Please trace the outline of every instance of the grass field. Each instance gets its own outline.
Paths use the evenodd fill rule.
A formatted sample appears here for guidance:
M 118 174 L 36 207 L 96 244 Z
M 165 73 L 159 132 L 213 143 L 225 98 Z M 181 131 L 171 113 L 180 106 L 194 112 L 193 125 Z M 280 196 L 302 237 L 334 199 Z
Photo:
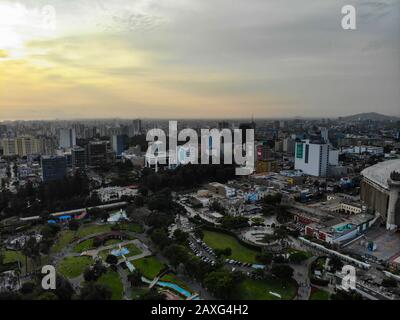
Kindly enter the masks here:
M 104 246 L 108 246 L 110 245 L 117 244 L 124 241 L 125 240 L 115 239 L 110 239 L 106 241 L 105 240 Z
M 4 252 L 3 250 L 4 258 L 3 263 L 5 264 L 19 261 L 21 264 L 21 270 L 24 275 L 26 270 L 26 269 L 25 265 L 26 261 L 24 254 L 20 251 L 5 250 Z M 32 262 L 30 258 L 28 258 L 27 261 L 28 272 L 32 271 L 33 265 L 32 267 Z
M 74 246 L 74 252 L 79 253 L 81 253 L 88 250 L 93 248 L 93 239 L 88 239 Z
M 310 300 L 329 300 L 330 298 L 330 294 L 326 291 L 317 289 L 313 289 L 311 294 L 310 296 Z
M 144 229 L 143 228 L 140 224 L 136 223 L 125 223 L 121 225 L 121 229 L 136 233 L 143 233 Z
M 9 263 L 17 261 L 19 261 L 22 263 L 26 262 L 25 261 L 25 257 L 21 251 L 17 251 L 7 250 L 3 252 L 4 256 L 4 263 Z
M 131 297 L 133 300 L 137 300 L 141 295 L 149 291 L 150 290 L 146 287 L 133 287 L 135 288 L 131 288 Z
M 72 242 L 74 237 L 74 231 L 68 230 L 64 230 L 60 232 L 57 239 L 55 243 L 52 247 L 51 249 L 51 253 L 56 253 L 60 252 L 63 248 Z
M 123 285 L 121 281 L 120 277 L 118 273 L 114 271 L 108 270 L 104 275 L 103 273 L 97 281 L 99 283 L 107 286 L 111 289 L 112 293 L 112 300 L 122 300 L 123 296 Z
M 243 262 L 256 263 L 256 259 L 255 258 L 258 253 L 257 251 L 248 248 L 242 245 L 232 236 L 225 234 L 217 232 L 212 231 L 204 230 L 204 236 L 203 241 L 209 246 L 214 249 L 224 249 L 228 247 L 231 248 L 232 252 L 231 256 L 227 257 L 228 258 Z
M 132 261 L 133 265 L 142 273 L 144 277 L 148 278 L 150 280 L 154 279 L 158 274 L 164 267 L 164 264 L 159 261 L 156 257 L 152 256 L 148 257 L 147 257 Z
M 92 263 L 92 259 L 87 257 L 66 257 L 59 263 L 57 267 L 57 271 L 63 275 L 68 278 L 73 278 L 77 277 L 83 273 L 86 267 L 90 265 Z
M 238 299 L 247 300 L 291 300 L 295 297 L 296 293 L 296 288 L 295 283 L 291 282 L 285 285 L 282 281 L 273 278 L 262 281 L 247 278 L 241 282 L 238 288 Z M 278 294 L 282 297 L 280 298 L 270 293 L 270 291 Z
M 104 224 L 100 225 L 94 224 L 90 224 L 88 225 L 84 225 L 78 230 L 76 235 L 77 235 L 78 238 L 82 238 L 90 235 L 99 233 L 110 232 L 111 230 L 111 225 L 109 224 Z

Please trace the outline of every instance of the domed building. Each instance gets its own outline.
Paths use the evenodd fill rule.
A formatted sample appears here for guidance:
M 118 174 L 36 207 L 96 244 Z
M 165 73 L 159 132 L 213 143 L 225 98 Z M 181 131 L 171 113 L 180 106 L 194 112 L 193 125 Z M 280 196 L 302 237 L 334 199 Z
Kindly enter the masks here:
M 379 213 L 386 222 L 387 229 L 394 230 L 400 227 L 400 159 L 385 161 L 369 167 L 363 170 L 361 173 L 363 177 L 361 184 L 361 200 L 371 209 L 376 213 Z

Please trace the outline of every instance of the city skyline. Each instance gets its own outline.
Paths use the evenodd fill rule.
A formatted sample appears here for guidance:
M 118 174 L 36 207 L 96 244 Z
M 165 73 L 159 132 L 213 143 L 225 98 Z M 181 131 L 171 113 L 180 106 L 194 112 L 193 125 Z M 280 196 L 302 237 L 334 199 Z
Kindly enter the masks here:
M 26 120 L 134 118 L 162 119 L 227 118 L 233 119 L 248 118 L 332 118 L 365 112 L 377 112 L 399 117 L 400 43 L 398 39 L 400 5 L 394 1 L 325 1 L 319 4 L 309 0 L 294 4 L 289 1 L 257 1 L 239 3 L 233 8 L 230 1 L 175 1 L 115 1 L 111 4 L 99 0 L 73 1 L 0 1 L 0 66 L 4 71 L 0 76 L 0 120 Z M 357 8 L 357 31 L 346 31 L 341 28 L 341 6 L 351 4 Z M 56 28 L 38 27 L 47 6 L 54 8 L 56 15 Z

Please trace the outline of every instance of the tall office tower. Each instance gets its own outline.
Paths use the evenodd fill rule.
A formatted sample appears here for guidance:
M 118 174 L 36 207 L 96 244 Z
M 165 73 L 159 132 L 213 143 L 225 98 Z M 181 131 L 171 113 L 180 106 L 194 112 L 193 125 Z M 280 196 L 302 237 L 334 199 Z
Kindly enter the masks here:
M 130 126 L 128 134 L 130 138 L 136 135 L 140 135 L 142 132 L 142 124 L 140 119 L 136 119 L 132 121 L 132 125 Z
M 39 137 L 39 142 L 38 153 L 42 155 L 54 155 L 57 146 L 56 139 L 51 137 L 41 137 L 40 139 Z
M 125 135 L 113 135 L 111 140 L 111 144 L 112 150 L 117 154 L 115 155 L 119 156 L 121 155 L 123 151 L 125 151 L 127 143 L 127 140 Z
M 87 162 L 89 166 L 99 166 L 103 164 L 107 163 L 107 141 L 90 141 L 86 146 Z
M 59 147 L 62 148 L 66 149 L 67 148 L 71 148 L 76 145 L 76 136 L 75 129 L 71 128 L 66 128 L 68 129 L 60 129 L 59 136 Z
M 58 180 L 62 180 L 65 177 L 67 173 L 67 161 L 66 157 L 62 156 L 44 156 L 41 158 L 42 176 L 42 180 L 45 182 Z
M 8 135 L 7 134 L 7 126 L 5 125 L 0 125 L 0 137 Z
M 327 175 L 328 166 L 329 162 L 329 145 L 325 143 L 319 142 L 315 142 L 313 143 L 308 140 L 303 140 L 303 141 L 296 143 L 295 165 L 295 169 L 300 170 L 304 173 L 308 175 L 314 176 L 323 177 Z
M 84 148 L 77 146 L 76 146 L 71 149 L 72 165 L 73 169 L 75 170 L 79 169 L 84 170 L 86 167 L 87 161 L 86 152 Z
M 288 137 L 283 140 L 283 151 L 290 155 L 294 155 L 295 149 L 295 140 L 292 139 Z
M 272 153 L 272 151 L 270 145 L 266 142 L 261 142 L 256 145 L 256 151 L 257 153 L 255 159 L 259 160 L 260 161 L 265 160 L 269 160 L 273 158 Z
M 321 140 L 322 138 L 325 143 L 329 143 L 329 129 L 327 128 L 322 128 L 320 129 L 321 133 Z
M 75 129 L 76 137 L 79 138 L 83 138 L 84 136 L 85 127 L 84 124 L 80 123 L 77 123 L 73 125 L 74 131 Z

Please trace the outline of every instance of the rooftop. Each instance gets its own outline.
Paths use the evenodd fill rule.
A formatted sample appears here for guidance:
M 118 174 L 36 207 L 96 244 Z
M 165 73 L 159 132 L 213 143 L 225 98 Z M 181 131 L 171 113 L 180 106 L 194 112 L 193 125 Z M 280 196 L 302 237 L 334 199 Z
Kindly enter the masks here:
M 369 167 L 365 169 L 361 172 L 361 175 L 377 184 L 386 189 L 389 189 L 388 182 L 389 177 L 390 179 L 390 174 L 394 171 L 400 171 L 400 159 L 393 160 L 385 161 Z

